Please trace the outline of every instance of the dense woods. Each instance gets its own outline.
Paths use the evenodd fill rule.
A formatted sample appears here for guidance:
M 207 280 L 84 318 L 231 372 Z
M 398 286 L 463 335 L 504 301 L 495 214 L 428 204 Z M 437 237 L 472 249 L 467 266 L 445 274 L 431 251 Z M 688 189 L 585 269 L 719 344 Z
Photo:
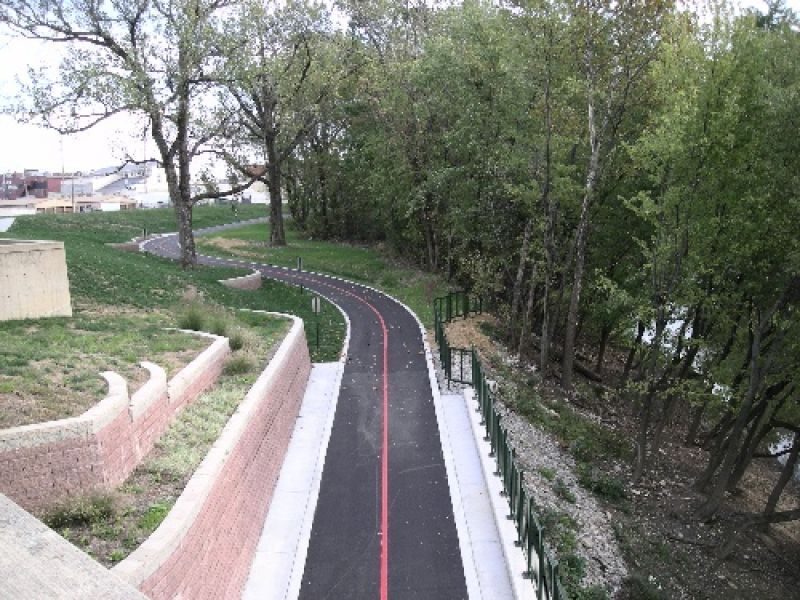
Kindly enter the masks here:
M 779 520 L 774 503 L 794 467 L 800 411 L 797 392 L 799 271 L 797 239 L 800 139 L 797 135 L 800 82 L 800 37 L 793 16 L 774 3 L 767 14 L 731 15 L 725 5 L 699 13 L 682 11 L 669 2 L 489 3 L 465 2 L 462 6 L 434 9 L 423 3 L 354 3 L 348 32 L 338 43 L 348 45 L 352 68 L 339 87 L 337 102 L 292 157 L 290 210 L 301 227 L 318 237 L 383 241 L 427 269 L 443 271 L 455 283 L 498 300 L 510 346 L 571 387 L 574 370 L 628 398 L 637 415 L 634 479 L 643 477 L 670 421 L 684 422 L 687 444 L 702 444 L 708 451 L 708 465 L 694 484 L 708 497 L 697 515 L 711 520 L 752 461 L 763 458 L 780 438 L 791 458 L 764 511 Z M 625 351 L 622 376 L 604 373 L 609 348 Z
M 316 238 L 384 243 L 408 259 L 496 302 L 509 346 L 571 389 L 575 372 L 627 399 L 638 417 L 634 478 L 644 477 L 670 421 L 684 424 L 686 443 L 705 447 L 709 461 L 695 484 L 707 497 L 697 516 L 711 520 L 752 463 L 776 452 L 789 457 L 758 523 L 798 518 L 797 511 L 776 511 L 777 502 L 797 462 L 800 436 L 799 323 L 800 293 L 800 37 L 797 19 L 777 1 L 765 13 L 735 14 L 725 2 L 685 9 L 670 1 L 487 2 L 439 3 L 422 1 L 344 0 L 334 10 L 290 2 L 273 11 L 246 2 L 202 0 L 162 2 L 55 2 L 65 10 L 38 16 L 42 4 L 11 0 L 0 13 L 5 21 L 30 35 L 83 42 L 114 59 L 102 67 L 94 60 L 68 63 L 62 101 L 29 106 L 31 115 L 84 106 L 87 115 L 128 110 L 144 113 L 175 188 L 178 218 L 191 213 L 188 162 L 205 151 L 227 159 L 234 181 L 265 180 L 278 202 L 283 194 L 296 225 Z M 154 34 L 143 14 L 174 31 L 173 57 L 143 50 Z M 612 348 L 625 362 L 619 372 L 606 369 Z M 64 130 L 83 126 L 72 111 Z M 93 71 L 108 77 L 91 84 L 84 75 Z M 275 229 L 272 243 L 283 243 L 282 230 Z

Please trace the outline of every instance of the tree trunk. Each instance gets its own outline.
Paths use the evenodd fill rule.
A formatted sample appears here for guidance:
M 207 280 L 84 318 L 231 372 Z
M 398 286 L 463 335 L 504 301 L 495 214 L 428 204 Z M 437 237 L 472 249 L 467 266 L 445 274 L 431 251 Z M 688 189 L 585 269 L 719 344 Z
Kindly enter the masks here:
M 534 261 L 530 279 L 527 306 L 524 316 L 521 328 L 518 350 L 518 354 L 521 358 L 526 348 L 527 340 L 528 326 L 533 313 L 533 311 L 535 304 L 535 290 L 537 282 L 537 273 L 536 264 Z
M 513 289 L 508 331 L 509 347 L 514 347 L 515 343 L 515 336 L 517 329 L 517 316 L 522 295 L 522 287 L 528 258 L 530 242 L 532 230 L 532 218 L 529 218 L 526 223 L 519 257 L 519 261 Z
M 433 195 L 429 192 L 425 192 L 425 204 L 421 213 L 423 233 L 426 245 L 426 259 L 427 269 L 431 272 L 435 272 L 438 265 L 438 251 L 436 235 L 433 216 L 431 209 L 433 202 Z
M 267 183 L 270 200 L 270 246 L 285 246 L 286 244 L 282 210 L 282 198 L 281 167 L 276 148 L 276 141 L 274 136 L 265 136 L 265 148 L 267 155 Z
M 742 523 L 731 526 L 719 546 L 717 550 L 716 554 L 719 559 L 724 559 L 731 555 L 737 549 L 739 537 L 756 526 L 768 527 L 772 523 L 786 522 L 800 519 L 800 508 L 792 510 L 767 514 L 756 515 Z
M 779 395 L 789 382 L 781 382 L 780 384 L 770 387 L 765 394 L 765 398 L 759 404 L 754 414 L 756 421 L 751 427 L 747 435 L 735 467 L 728 481 L 727 490 L 731 492 L 735 490 L 751 462 L 754 454 L 765 437 L 773 428 L 770 424 L 773 417 L 780 409 L 787 397 L 779 397 Z
M 563 351 L 561 385 L 568 390 L 572 387 L 574 352 L 578 314 L 584 274 L 586 249 L 589 231 L 589 213 L 594 196 L 600 168 L 600 144 L 595 117 L 594 87 L 595 81 L 592 45 L 587 42 L 585 58 L 588 82 L 587 101 L 587 118 L 590 152 L 583 197 L 575 244 L 575 261 L 573 281 L 566 323 Z
M 652 406 L 655 399 L 655 390 L 651 385 L 651 388 L 645 396 L 639 412 L 637 435 L 635 441 L 635 457 L 632 478 L 635 485 L 639 482 L 646 469 L 647 459 L 647 448 L 648 434 L 652 412 Z
M 542 315 L 540 357 L 540 372 L 545 378 L 549 364 L 551 327 L 550 320 L 550 282 L 553 275 L 553 266 L 555 262 L 555 235 L 556 203 L 552 200 L 550 192 L 552 175 L 552 118 L 551 95 L 551 56 L 548 51 L 547 58 L 547 75 L 545 81 L 545 167 L 542 198 L 545 220 L 543 245 L 545 258 L 543 277 L 544 288 L 542 298 Z M 549 32 L 551 45 L 553 43 L 552 28 Z
M 642 338 L 645 331 L 645 325 L 642 321 L 638 321 L 636 338 L 629 352 L 625 362 L 622 380 L 623 386 L 630 374 L 635 356 L 641 345 Z
M 595 369 L 598 374 L 602 376 L 605 355 L 609 339 L 612 329 L 610 325 L 606 325 L 602 328 L 600 337 L 598 355 Z
M 764 516 L 770 516 L 774 514 L 779 500 L 785 487 L 794 475 L 800 453 L 800 431 L 796 431 L 794 437 L 791 451 L 783 468 L 780 476 L 767 501 L 764 511 Z
M 574 356 L 574 351 L 578 321 L 578 312 L 583 283 L 585 263 L 585 256 L 589 224 L 589 210 L 593 195 L 597 173 L 597 161 L 595 149 L 592 153 L 592 164 L 587 180 L 575 244 L 575 263 L 573 281 L 566 321 L 562 367 L 562 375 L 561 384 L 566 389 L 571 389 L 572 383 Z
M 179 226 L 179 242 L 181 250 L 181 265 L 183 268 L 194 267 L 196 264 L 196 250 L 192 227 L 192 206 L 184 200 L 175 209 Z
M 696 442 L 697 434 L 701 426 L 703 417 L 708 404 L 707 400 L 699 404 L 693 409 L 690 421 L 684 441 L 684 445 L 689 446 L 694 445 Z
M 749 386 L 733 428 L 729 436 L 729 442 L 722 459 L 719 476 L 712 486 L 707 499 L 699 508 L 697 512 L 698 518 L 705 521 L 710 520 L 718 511 L 723 501 L 729 475 L 731 474 L 736 459 L 742 433 L 750 414 L 757 391 L 761 383 L 762 368 L 759 363 L 761 356 L 761 337 L 763 333 L 763 322 L 760 318 L 756 318 L 753 328 Z

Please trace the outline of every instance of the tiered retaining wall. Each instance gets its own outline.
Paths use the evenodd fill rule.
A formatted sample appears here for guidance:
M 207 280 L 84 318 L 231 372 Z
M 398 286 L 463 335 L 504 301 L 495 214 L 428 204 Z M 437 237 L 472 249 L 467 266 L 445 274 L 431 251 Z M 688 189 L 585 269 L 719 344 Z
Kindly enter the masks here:
M 160 527 L 135 551 L 112 570 L 153 599 L 188 598 L 194 600 L 240 598 L 304 394 L 311 367 L 302 321 L 295 318 L 293 326 L 271 361 L 238 408 Z
M 44 507 L 60 501 L 67 497 L 98 489 L 112 489 L 125 480 L 150 450 L 178 413 L 217 380 L 230 351 L 227 338 L 203 334 L 215 341 L 168 382 L 164 369 L 152 363 L 141 363 L 150 373 L 150 380 L 130 398 L 125 380 L 115 372 L 102 373 L 109 386 L 108 395 L 99 403 L 79 417 L 0 430 L 0 491 L 28 510 Z

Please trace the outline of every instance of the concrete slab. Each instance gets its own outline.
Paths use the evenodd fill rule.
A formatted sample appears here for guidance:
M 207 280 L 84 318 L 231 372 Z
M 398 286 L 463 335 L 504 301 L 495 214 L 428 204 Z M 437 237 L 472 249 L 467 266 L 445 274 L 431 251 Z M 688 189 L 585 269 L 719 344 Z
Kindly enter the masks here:
M 309 382 L 264 526 L 243 596 L 244 600 L 282 600 L 298 597 L 327 447 L 334 416 L 344 365 L 338 362 L 313 365 Z
M 464 558 L 465 565 L 471 563 L 474 567 L 477 585 L 470 588 L 470 600 L 510 600 L 515 598 L 513 586 L 510 579 L 502 543 L 496 523 L 495 509 L 486 486 L 479 449 L 472 434 L 471 418 L 464 395 L 441 395 L 441 422 L 443 444 L 449 444 L 455 473 L 450 482 L 453 496 L 460 496 L 464 523 L 460 531 L 462 553 L 468 552 L 472 556 Z
M 70 543 L 0 493 L 0 598 L 34 600 L 42 599 L 79 600 L 147 600 L 144 595 Z
M 483 440 L 484 429 L 480 422 L 480 416 L 476 410 L 477 404 L 474 399 L 474 389 L 468 388 L 462 391 L 461 403 L 465 408 L 468 426 L 472 434 L 472 444 L 476 451 L 485 484 L 488 499 L 498 535 L 499 547 L 503 556 L 503 563 L 507 575 L 505 579 L 511 583 L 512 597 L 518 600 L 534 600 L 536 596 L 535 587 L 529 579 L 525 579 L 522 575 L 526 569 L 523 553 L 515 544 L 517 537 L 514 524 L 505 517 L 509 510 L 507 500 L 502 494 L 502 484 L 500 478 L 494 475 L 496 466 L 495 459 L 489 456 L 490 448 L 488 442 Z M 500 577 L 498 573 L 493 573 L 491 578 Z

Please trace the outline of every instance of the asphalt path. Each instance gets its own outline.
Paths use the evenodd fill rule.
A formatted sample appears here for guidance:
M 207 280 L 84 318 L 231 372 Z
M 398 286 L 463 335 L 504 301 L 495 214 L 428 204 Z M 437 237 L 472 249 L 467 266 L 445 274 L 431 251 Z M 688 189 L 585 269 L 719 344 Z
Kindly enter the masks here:
M 315 513 L 300 594 L 302 600 L 341 599 L 346 600 L 467 599 L 466 585 L 421 333 L 415 317 L 396 301 L 375 290 L 331 277 L 245 261 L 199 256 L 198 263 L 213 266 L 240 266 L 257 270 L 265 277 L 305 287 L 333 301 L 348 315 L 351 326 L 349 347 Z M 179 254 L 176 235 L 155 238 L 146 244 L 146 252 L 177 259 Z M 230 227 L 223 226 L 196 231 L 199 236 Z

